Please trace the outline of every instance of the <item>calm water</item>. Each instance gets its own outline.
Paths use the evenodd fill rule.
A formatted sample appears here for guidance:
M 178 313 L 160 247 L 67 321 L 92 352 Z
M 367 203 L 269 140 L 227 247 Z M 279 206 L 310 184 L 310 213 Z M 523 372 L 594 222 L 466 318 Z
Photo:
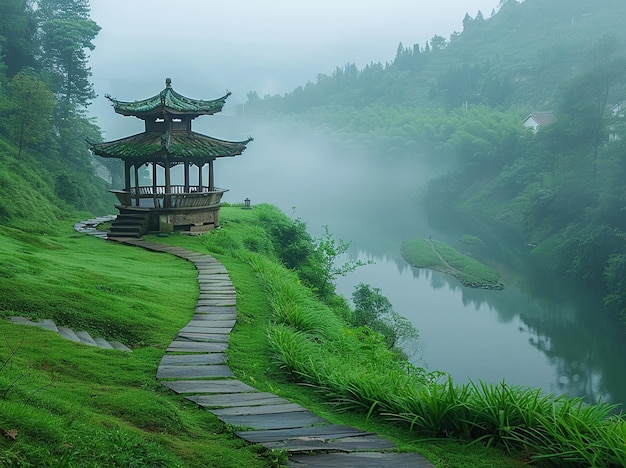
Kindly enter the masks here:
M 244 156 L 216 162 L 216 184 L 230 189 L 225 201 L 240 202 L 248 196 L 254 203 L 267 202 L 276 205 L 288 214 L 302 218 L 313 234 L 319 235 L 326 224 L 334 236 L 352 242 L 351 257 L 371 258 L 376 263 L 363 267 L 338 282 L 338 291 L 349 298 L 356 284 L 363 282 L 382 289 L 398 313 L 411 320 L 420 332 L 420 348 L 413 358 L 417 364 L 450 373 L 456 381 L 479 380 L 537 387 L 547 392 L 583 396 L 589 401 L 626 402 L 626 337 L 620 327 L 603 313 L 601 299 L 578 284 L 554 277 L 534 263 L 523 237 L 491 220 L 481 221 L 449 213 L 429 214 L 419 208 L 414 198 L 432 171 L 417 162 L 392 162 L 370 155 L 366 161 L 339 153 L 329 144 L 306 133 L 275 131 L 257 127 L 252 134 L 256 138 Z M 411 268 L 400 256 L 400 244 L 404 239 L 429 236 L 448 243 L 498 269 L 505 287 L 504 291 L 486 291 L 462 287 L 454 278 L 435 272 Z M 466 246 L 457 241 L 461 234 L 475 234 L 485 242 L 484 246 Z

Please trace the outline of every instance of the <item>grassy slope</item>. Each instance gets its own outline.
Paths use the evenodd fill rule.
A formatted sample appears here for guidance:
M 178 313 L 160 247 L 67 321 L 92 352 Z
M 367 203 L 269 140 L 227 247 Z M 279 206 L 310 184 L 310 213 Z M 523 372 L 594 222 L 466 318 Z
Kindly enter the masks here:
M 76 233 L 65 223 L 57 231 L 41 237 L 5 227 L 0 227 L 0 259 L 2 263 L 0 287 L 0 316 L 22 315 L 38 318 L 53 318 L 57 323 L 136 346 L 132 354 L 88 347 L 65 340 L 53 333 L 0 320 L 0 361 L 0 390 L 0 433 L 16 434 L 16 438 L 0 437 L 0 465 L 27 464 L 46 466 L 60 460 L 83 467 L 86 459 L 93 460 L 93 466 L 269 466 L 269 460 L 259 456 L 259 450 L 249 447 L 230 435 L 216 418 L 172 393 L 155 380 L 156 370 L 165 349 L 175 334 L 192 316 L 198 293 L 195 270 L 191 264 L 168 255 L 151 253 L 140 249 L 109 243 Z

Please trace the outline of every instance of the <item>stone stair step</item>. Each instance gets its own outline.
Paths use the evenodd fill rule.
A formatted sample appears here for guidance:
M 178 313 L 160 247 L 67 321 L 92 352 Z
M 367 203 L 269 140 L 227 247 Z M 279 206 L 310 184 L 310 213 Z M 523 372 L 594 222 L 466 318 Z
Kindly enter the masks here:
M 109 341 L 110 345 L 115 349 L 126 352 L 132 352 L 132 349 L 131 349 L 122 343 L 117 341 Z
M 96 342 L 93 339 L 88 332 L 84 331 L 76 331 L 76 337 L 77 335 L 81 342 L 87 345 L 96 347 L 98 346 Z
M 35 323 L 38 327 L 43 328 L 50 331 L 57 332 L 58 332 L 58 329 L 54 321 L 50 319 L 44 319 Z
M 19 316 L 12 316 L 9 318 L 12 323 L 19 324 L 23 325 L 36 326 L 36 323 L 27 318 Z
M 63 327 L 59 326 L 58 328 L 58 332 L 63 338 L 76 342 L 81 342 L 80 338 L 78 337 L 74 331 L 66 327 Z
M 93 339 L 100 348 L 110 349 L 114 349 L 112 345 L 106 340 L 104 338 L 98 337 Z

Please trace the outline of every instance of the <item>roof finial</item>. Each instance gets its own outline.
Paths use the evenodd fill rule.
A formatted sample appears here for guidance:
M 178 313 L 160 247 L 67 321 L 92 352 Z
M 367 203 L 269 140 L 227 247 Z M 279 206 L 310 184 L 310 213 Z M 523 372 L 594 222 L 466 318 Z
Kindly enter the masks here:
M 166 83 L 166 87 L 170 88 L 171 86 L 171 82 L 172 82 L 171 78 L 166 78 L 165 83 Z

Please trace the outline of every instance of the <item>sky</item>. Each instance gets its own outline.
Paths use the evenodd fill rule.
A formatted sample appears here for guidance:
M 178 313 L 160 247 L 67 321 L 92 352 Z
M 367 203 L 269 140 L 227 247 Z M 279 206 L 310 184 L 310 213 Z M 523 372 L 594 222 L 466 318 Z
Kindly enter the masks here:
M 95 90 L 98 95 L 91 112 L 99 118 L 112 111 L 103 95 L 110 94 L 120 100 L 144 99 L 163 90 L 165 77 L 171 77 L 174 89 L 192 98 L 213 99 L 231 90 L 229 104 L 245 102 L 249 91 L 257 91 L 259 95 L 282 94 L 316 79 L 319 74 L 331 74 L 337 66 L 354 63 L 361 69 L 369 63 L 393 61 L 399 41 L 407 47 L 417 43 L 422 46 L 436 34 L 447 38 L 455 31 L 462 31 L 462 20 L 467 12 L 474 18 L 479 9 L 486 19 L 497 6 L 500 0 L 442 0 L 434 1 L 412 0 L 224 0 L 91 0 L 91 17 L 102 29 L 96 39 L 90 62 Z M 102 130 L 107 130 L 106 122 L 101 122 Z

